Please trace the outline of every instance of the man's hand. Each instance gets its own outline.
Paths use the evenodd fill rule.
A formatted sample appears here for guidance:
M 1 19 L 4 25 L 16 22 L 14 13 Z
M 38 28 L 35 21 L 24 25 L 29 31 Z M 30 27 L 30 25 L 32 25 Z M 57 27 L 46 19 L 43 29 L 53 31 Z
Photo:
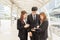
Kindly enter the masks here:
M 27 28 L 31 25 L 27 24 L 23 27 L 26 28 Z
M 38 24 L 37 28 L 38 30 L 40 26 Z

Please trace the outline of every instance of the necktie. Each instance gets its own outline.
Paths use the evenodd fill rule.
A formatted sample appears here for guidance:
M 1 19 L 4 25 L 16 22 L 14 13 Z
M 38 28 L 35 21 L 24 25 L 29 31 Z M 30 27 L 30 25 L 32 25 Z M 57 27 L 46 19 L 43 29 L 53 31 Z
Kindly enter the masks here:
M 35 21 L 36 17 L 34 14 L 34 19 Z

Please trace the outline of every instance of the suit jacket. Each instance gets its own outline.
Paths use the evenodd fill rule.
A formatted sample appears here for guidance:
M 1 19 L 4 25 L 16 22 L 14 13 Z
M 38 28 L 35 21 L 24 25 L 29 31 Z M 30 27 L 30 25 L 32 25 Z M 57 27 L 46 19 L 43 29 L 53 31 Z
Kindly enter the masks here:
M 23 39 L 26 38 L 27 38 L 27 29 L 24 28 L 25 23 L 23 22 L 25 21 L 21 21 L 19 18 L 17 21 L 17 28 L 19 31 L 18 36 Z
M 40 38 L 47 38 L 48 36 L 48 29 L 47 31 L 48 27 L 48 21 L 44 21 L 40 26 L 39 30 L 35 30 L 37 31 Z
M 30 24 L 30 28 L 29 26 L 28 31 L 31 31 L 32 28 L 37 27 L 38 24 L 39 26 L 39 17 L 37 13 L 36 16 L 36 20 L 33 20 L 32 14 L 30 14 L 29 16 L 28 14 L 27 23 Z

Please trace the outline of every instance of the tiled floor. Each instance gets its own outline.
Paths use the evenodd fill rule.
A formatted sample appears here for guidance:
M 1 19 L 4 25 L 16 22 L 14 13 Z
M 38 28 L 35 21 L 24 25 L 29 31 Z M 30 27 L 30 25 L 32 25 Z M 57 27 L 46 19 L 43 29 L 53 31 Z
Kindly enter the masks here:
M 19 38 L 18 38 L 18 30 L 16 29 L 16 25 L 15 24 L 16 24 L 16 21 L 13 22 L 14 24 L 11 26 L 11 21 L 10 20 L 9 21 L 5 20 L 5 22 L 1 21 L 1 27 L 0 27 L 0 40 L 19 40 Z M 60 37 L 59 37 L 53 33 L 51 33 L 52 34 L 51 38 L 49 38 L 48 40 L 59 40 L 60 39 Z M 49 30 L 50 31 L 50 30 Z M 28 38 L 29 38 L 29 37 Z M 30 39 L 29 40 L 30 40 Z

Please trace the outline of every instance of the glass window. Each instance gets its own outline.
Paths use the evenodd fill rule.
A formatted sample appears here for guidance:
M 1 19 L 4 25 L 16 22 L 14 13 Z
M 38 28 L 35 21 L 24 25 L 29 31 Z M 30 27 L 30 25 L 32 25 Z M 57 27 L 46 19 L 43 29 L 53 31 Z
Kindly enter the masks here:
M 0 19 L 11 19 L 11 8 L 3 4 L 1 4 L 0 7 Z

